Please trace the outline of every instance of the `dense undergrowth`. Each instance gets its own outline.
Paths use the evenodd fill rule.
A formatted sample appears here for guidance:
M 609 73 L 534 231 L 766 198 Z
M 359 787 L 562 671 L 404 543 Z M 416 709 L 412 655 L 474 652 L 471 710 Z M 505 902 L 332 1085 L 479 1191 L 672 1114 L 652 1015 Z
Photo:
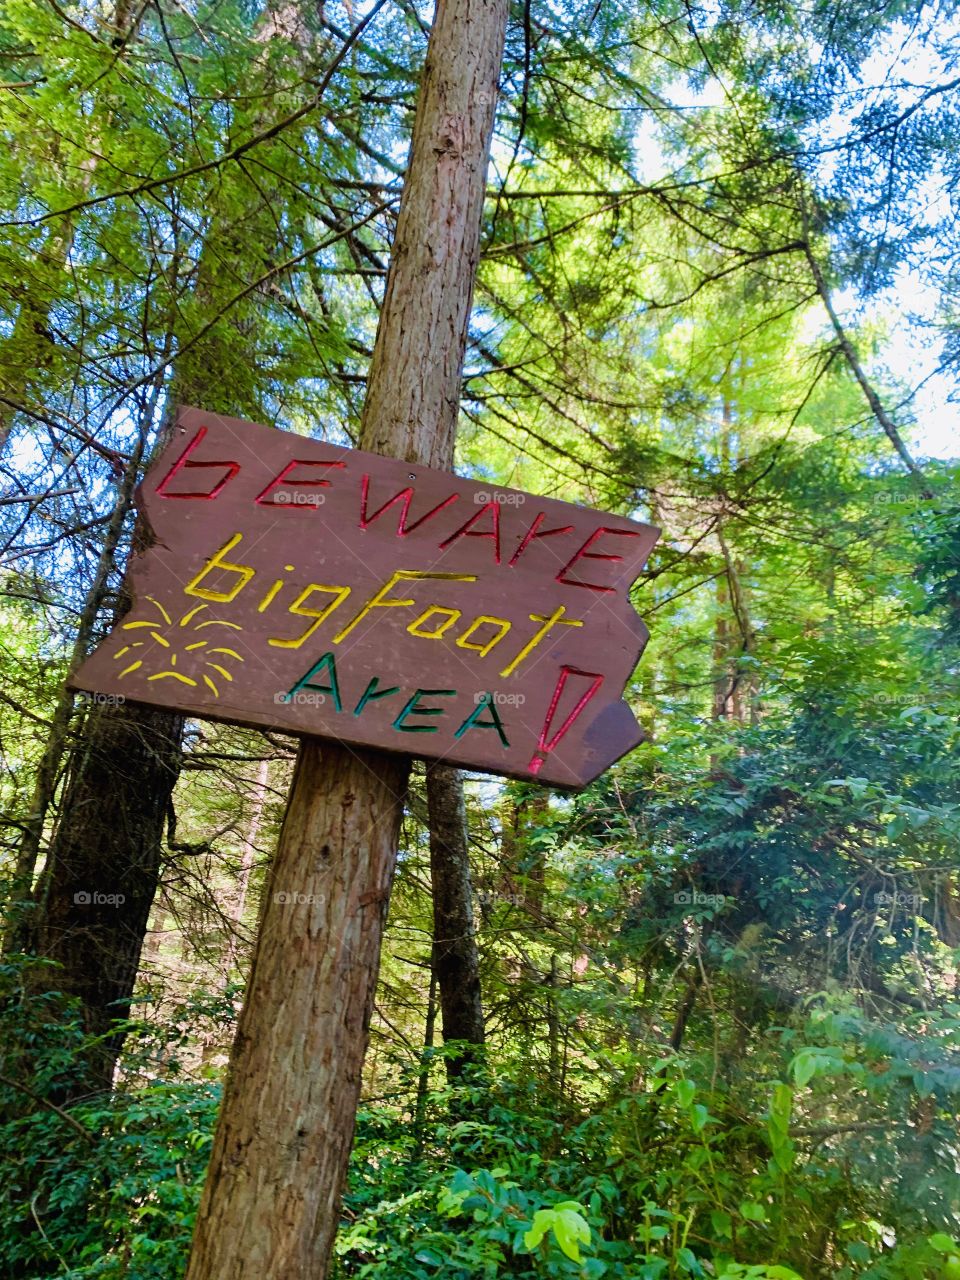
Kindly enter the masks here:
M 484 1068 L 456 1090 L 437 1086 L 439 1057 L 423 1062 L 434 1084 L 416 1102 L 417 1073 L 400 1073 L 392 1096 L 362 1110 L 337 1249 L 336 1276 L 405 1280 L 470 1280 L 481 1277 L 618 1277 L 641 1280 L 688 1276 L 831 1277 L 871 1280 L 947 1280 L 955 1274 L 957 1175 L 954 1115 L 960 1080 L 953 1058 L 960 1029 L 960 1007 L 914 1018 L 899 1028 L 872 1024 L 839 994 L 822 993 L 807 1002 L 803 1014 L 769 1030 L 763 1044 L 725 1062 L 708 1052 L 665 1056 L 597 1050 L 603 1084 L 590 1071 L 570 1079 L 563 1098 L 514 1061 L 491 1055 Z M 177 1025 L 135 1039 L 125 1069 L 132 1079 L 113 1096 L 60 1106 L 54 1099 L 82 1039 L 74 1023 L 50 1024 L 42 1077 L 33 1082 L 35 1108 L 24 1111 L 22 1091 L 0 1081 L 0 1101 L 8 1118 L 0 1128 L 0 1267 L 5 1276 L 176 1280 L 184 1266 L 219 1097 L 218 1083 L 188 1074 L 177 1061 L 187 1016 L 195 1032 L 199 1014 L 222 1018 L 229 1008 L 214 998 L 195 1002 Z M 4 1035 L 38 1034 L 35 1007 L 30 1030 L 9 1002 Z M 7 994 L 18 976 L 16 966 L 6 966 Z

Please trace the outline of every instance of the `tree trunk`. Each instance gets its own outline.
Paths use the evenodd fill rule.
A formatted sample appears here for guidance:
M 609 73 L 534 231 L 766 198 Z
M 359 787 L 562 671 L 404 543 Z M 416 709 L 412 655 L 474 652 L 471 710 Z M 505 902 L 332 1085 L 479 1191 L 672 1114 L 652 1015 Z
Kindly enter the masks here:
M 48 858 L 36 890 L 37 919 L 32 931 L 32 951 L 60 963 L 59 973 L 39 975 L 40 983 L 81 999 L 87 1034 L 104 1037 L 90 1052 L 69 1093 L 71 1098 L 109 1088 L 124 1034 L 107 1035 L 114 1020 L 127 1018 L 139 965 L 140 954 L 159 873 L 162 834 L 170 795 L 179 773 L 182 718 L 142 707 L 93 705 L 74 757 Z
M 500 844 L 501 877 L 494 897 L 502 897 L 515 906 L 521 906 L 526 914 L 536 920 L 542 913 L 546 882 L 546 854 L 543 845 L 529 840 L 530 829 L 544 823 L 548 810 L 548 795 L 543 789 L 523 783 L 510 783 L 503 793 L 500 812 L 501 835 Z
M 138 974 L 139 962 L 160 870 L 165 827 L 180 769 L 183 717 L 153 708 L 105 705 L 89 716 L 73 747 L 58 817 L 44 869 L 34 893 L 34 911 L 17 937 L 26 950 L 58 960 L 61 970 L 36 974 L 36 990 L 53 988 L 80 997 L 87 1031 L 102 1036 L 114 1018 L 127 1018 Z M 256 381 L 238 376 L 243 363 L 230 339 L 243 340 L 243 332 L 225 325 L 234 315 L 223 313 L 202 339 L 176 357 L 174 376 L 167 390 L 168 427 L 177 402 L 202 403 L 212 412 L 260 416 Z M 199 255 L 194 298 L 206 312 L 220 313 L 235 280 L 244 278 L 251 243 L 269 245 L 277 224 L 266 193 L 240 215 L 229 210 L 216 212 Z M 120 1033 L 97 1044 L 74 1082 L 77 1095 L 108 1089 L 124 1037 Z M 52 799 L 56 775 L 45 756 L 37 786 L 43 803 L 33 805 L 41 820 L 31 819 L 26 835 L 35 859 L 42 832 L 42 818 Z M 294 30 L 292 9 L 283 1 L 266 9 L 257 37 L 265 45 L 282 27 L 288 35 Z M 75 901 L 77 893 L 122 898 L 117 904 Z M 133 536 L 134 546 L 146 535 L 146 526 L 138 520 Z M 104 548 L 106 573 L 112 566 L 116 545 Z M 51 751 L 59 762 L 65 744 L 51 738 Z M 22 875 L 27 874 L 29 849 L 24 845 Z M 164 446 L 166 432 L 161 430 L 158 449 Z
M 560 1049 L 560 1018 L 557 991 L 559 987 L 559 967 L 556 953 L 551 953 L 550 970 L 547 980 L 546 1013 L 549 1053 L 548 1078 L 552 1089 L 559 1098 L 561 1090 Z
M 418 1078 L 413 1125 L 415 1140 L 414 1159 L 418 1160 L 422 1157 L 425 1135 L 430 1069 L 430 1055 L 433 1048 L 437 1006 L 436 1002 L 437 982 L 435 971 L 431 965 L 430 978 L 424 1028 L 423 1050 Z
M 57 787 L 75 701 L 73 690 L 64 682 L 60 689 L 42 756 L 38 766 L 29 813 L 25 817 L 8 899 L 3 944 L 4 954 L 29 948 L 29 904 L 46 822 Z M 83 603 L 68 668 L 72 672 L 87 655 L 91 647 L 97 619 L 105 602 L 109 580 L 127 516 L 131 510 L 141 462 L 156 405 L 156 393 L 142 412 L 139 439 L 119 482 L 115 506 L 107 526 L 92 583 Z
M 239 935 L 246 906 L 250 880 L 256 855 L 256 843 L 263 814 L 269 777 L 269 761 L 265 759 L 260 762 L 254 787 L 252 811 L 246 834 L 243 839 L 243 852 L 239 878 L 236 888 L 236 897 L 230 915 L 232 927 L 227 943 L 222 965 L 225 980 L 228 985 L 237 964 Z
M 294 784 L 262 916 L 254 965 L 241 1017 L 186 1280 L 325 1280 L 351 1144 L 408 773 L 406 760 L 307 739 L 301 744 Z M 509 0 L 439 0 L 422 78 L 407 174 L 364 407 L 360 446 L 424 465 L 449 466 L 452 456 L 489 151 Z M 303 894 L 292 903 L 277 896 Z
M 427 785 L 433 905 L 433 970 L 439 985 L 443 1042 L 463 1042 L 464 1051 L 445 1060 L 448 1079 L 453 1083 L 467 1066 L 476 1063 L 479 1055 L 471 1050 L 484 1044 L 484 1030 L 479 963 L 473 917 L 467 820 L 461 772 L 442 763 L 430 763 L 427 769 Z
M 922 498 L 932 500 L 934 495 L 926 475 L 910 454 L 895 423 L 887 412 L 873 384 L 867 376 L 857 352 L 834 306 L 823 271 L 811 245 L 808 213 L 801 188 L 801 208 L 804 226 L 804 251 L 817 292 L 826 311 L 838 341 L 838 345 L 872 412 L 884 431 L 893 447 L 919 486 Z

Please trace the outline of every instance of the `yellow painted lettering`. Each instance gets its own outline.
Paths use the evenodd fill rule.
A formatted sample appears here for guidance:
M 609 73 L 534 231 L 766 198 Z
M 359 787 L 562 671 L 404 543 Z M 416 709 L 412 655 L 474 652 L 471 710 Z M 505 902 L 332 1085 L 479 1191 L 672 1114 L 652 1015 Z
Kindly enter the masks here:
M 493 648 L 505 637 L 511 628 L 511 623 L 504 619 L 485 615 L 481 615 L 474 619 L 467 629 L 456 641 L 456 646 L 478 652 L 482 658 Z M 500 629 L 488 640 L 480 644 L 471 642 L 470 637 L 483 626 L 488 623 L 496 626 Z
M 549 618 L 542 615 L 529 615 L 531 621 L 538 622 L 542 624 L 529 642 L 521 650 L 516 656 L 499 674 L 503 677 L 510 676 L 519 666 L 534 650 L 552 629 L 556 625 L 562 625 L 580 627 L 584 625 L 583 620 L 564 619 L 565 606 L 560 605 Z
M 258 612 L 264 612 L 272 602 L 284 584 L 284 579 L 276 579 L 265 594 L 258 606 Z M 291 573 L 294 569 L 294 565 L 286 565 L 285 570 Z
M 332 639 L 332 643 L 339 644 L 374 608 L 399 608 L 413 606 L 416 602 L 412 599 L 386 599 L 390 591 L 401 581 L 423 580 L 430 579 L 469 582 L 476 581 L 476 575 L 462 575 L 447 573 L 415 571 L 396 571 L 391 577 L 371 598 L 366 601 L 352 620 Z
M 237 533 L 230 538 L 214 555 L 207 560 L 201 570 L 184 588 L 184 593 L 219 603 L 228 603 L 233 601 L 239 593 L 254 577 L 256 570 L 250 566 L 231 563 L 223 558 L 242 540 L 243 534 Z M 217 569 L 238 574 L 240 579 L 227 591 L 216 591 L 199 585 L 208 574 Z
M 434 605 L 423 611 L 406 629 L 408 633 L 421 638 L 438 639 L 461 617 L 461 611 Z M 422 626 L 429 618 L 436 614 L 446 615 L 445 619 L 432 631 L 423 630 Z
M 317 631 L 322 624 L 332 613 L 351 594 L 351 588 L 347 586 L 335 586 L 311 583 L 306 587 L 289 607 L 288 612 L 297 615 L 315 619 L 300 636 L 292 639 L 269 638 L 268 643 L 274 647 L 298 648 Z M 320 610 L 303 607 L 306 601 L 315 592 L 334 594 L 337 598 Z

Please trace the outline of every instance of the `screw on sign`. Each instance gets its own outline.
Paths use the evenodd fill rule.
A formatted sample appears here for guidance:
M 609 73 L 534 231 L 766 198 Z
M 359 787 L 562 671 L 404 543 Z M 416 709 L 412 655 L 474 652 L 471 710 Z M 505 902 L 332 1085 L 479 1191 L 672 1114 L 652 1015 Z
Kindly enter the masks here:
M 181 409 L 173 441 L 149 471 L 137 496 L 153 540 L 131 565 L 132 609 L 72 678 L 75 687 L 211 718 L 433 758 L 464 767 L 568 787 L 582 787 L 640 741 L 642 735 L 621 694 L 648 637 L 628 595 L 659 533 L 653 527 L 581 507 L 469 481 L 447 473 L 192 409 Z

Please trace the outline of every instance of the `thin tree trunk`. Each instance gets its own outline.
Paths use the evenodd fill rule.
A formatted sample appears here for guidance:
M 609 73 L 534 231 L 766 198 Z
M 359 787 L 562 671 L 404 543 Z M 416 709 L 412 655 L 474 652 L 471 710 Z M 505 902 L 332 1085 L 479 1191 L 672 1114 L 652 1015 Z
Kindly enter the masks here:
M 728 583 L 726 577 L 721 576 L 716 579 L 716 615 L 714 629 L 713 657 L 714 663 L 713 692 L 713 718 L 717 720 L 728 719 L 730 715 L 730 651 L 729 620 L 727 614 L 729 603 Z
M 670 1038 L 670 1046 L 675 1053 L 679 1053 L 682 1046 L 687 1024 L 695 1006 L 698 993 L 703 981 L 703 973 L 698 964 L 693 970 L 687 981 L 687 985 L 679 1004 Z
M 740 659 L 753 654 L 755 637 L 750 619 L 746 593 L 742 584 L 739 568 L 727 545 L 723 523 L 720 519 L 716 527 L 716 535 L 724 561 L 725 573 L 717 578 L 716 592 L 717 606 L 714 639 L 713 719 L 745 722 L 745 706 L 751 707 L 751 720 L 755 714 L 756 692 L 755 675 L 751 669 L 745 673 Z M 732 405 L 724 399 L 720 436 L 721 463 L 725 471 L 737 470 L 732 448 Z M 747 697 L 746 705 L 743 696 L 745 684 Z
M 408 774 L 407 761 L 306 738 L 301 745 L 295 778 L 262 916 L 254 965 L 241 1016 L 186 1280 L 325 1280 L 352 1138 Z M 418 464 L 448 466 L 452 459 L 470 304 L 479 251 L 480 221 L 509 0 L 439 0 L 421 84 L 410 156 L 363 414 L 361 446 Z M 303 894 L 307 901 L 281 902 L 277 893 Z
M 153 927 L 149 929 L 144 940 L 141 955 L 141 974 L 149 974 L 153 966 L 158 962 L 159 956 L 167 931 L 164 927 L 168 917 L 174 910 L 173 904 L 166 889 L 161 885 L 159 896 L 155 900 L 151 915 Z
M 906 446 L 895 423 L 887 412 L 873 385 L 867 376 L 856 350 L 834 307 L 830 293 L 823 271 L 810 243 L 810 231 L 806 207 L 801 204 L 805 239 L 803 249 L 816 289 L 836 335 L 838 345 L 872 412 L 896 452 L 919 486 L 922 497 L 932 499 L 934 495 L 926 475 L 913 458 Z
M 138 974 L 140 958 L 160 870 L 166 821 L 180 770 L 184 717 L 149 707 L 97 706 L 88 718 L 74 748 L 47 862 L 34 893 L 35 908 L 26 922 L 25 949 L 59 961 L 60 970 L 36 974 L 37 990 L 51 987 L 81 999 L 86 1031 L 101 1038 L 74 1082 L 76 1094 L 109 1089 L 124 1034 L 105 1036 L 113 1020 L 127 1018 Z M 157 446 L 163 448 L 177 402 L 202 403 L 212 411 L 257 416 L 259 408 L 250 384 L 236 377 L 237 355 L 216 324 L 177 360 L 167 395 L 167 422 Z M 251 242 L 269 244 L 277 224 L 266 197 L 244 215 L 241 229 L 234 225 L 234 215 L 216 214 L 199 255 L 194 297 L 205 310 L 216 310 L 223 292 L 219 277 L 242 277 Z M 265 42 L 285 23 L 293 23 L 292 9 L 284 1 L 266 12 L 258 37 Z M 139 520 L 134 531 L 134 546 L 147 535 L 147 526 Z M 50 769 L 39 779 L 50 804 Z M 94 895 L 118 901 L 99 903 Z
M 240 874 L 236 889 L 236 897 L 231 916 L 232 928 L 223 962 L 223 968 L 228 982 L 237 962 L 238 935 L 246 906 L 249 884 L 256 853 L 256 842 L 262 819 L 269 773 L 269 760 L 262 760 L 259 765 L 254 787 L 252 812 L 243 844 L 243 851 Z
M 452 1083 L 479 1060 L 476 1050 L 485 1043 L 479 962 L 473 916 L 467 819 L 462 780 L 459 770 L 441 763 L 430 763 L 427 768 L 427 786 L 433 906 L 433 970 L 439 986 L 444 1043 L 461 1042 L 465 1049 L 455 1057 L 446 1057 L 447 1077 Z
M 528 831 L 544 819 L 548 809 L 548 798 L 544 789 L 526 784 L 512 784 L 505 789 L 501 805 L 501 835 L 500 848 L 502 873 L 499 892 L 515 905 L 521 905 L 526 913 L 535 920 L 542 914 L 546 880 L 546 856 L 543 847 L 528 840 Z
M 746 708 L 750 709 L 751 724 L 756 722 L 757 675 L 751 666 L 744 671 L 743 658 L 751 658 L 754 652 L 756 638 L 750 616 L 747 594 L 741 576 L 743 565 L 732 556 L 720 525 L 717 534 L 725 565 L 725 576 L 718 579 L 718 606 L 724 610 L 717 618 L 717 648 L 721 645 L 721 632 L 725 638 L 719 658 L 722 668 L 715 702 L 715 718 L 725 718 L 743 724 L 746 720 Z M 725 617 L 728 606 L 733 619 Z
M 414 1116 L 414 1131 L 415 1139 L 414 1158 L 419 1159 L 422 1154 L 425 1136 L 426 1116 L 430 1069 L 430 1052 L 433 1048 L 437 1007 L 437 976 L 431 964 L 430 980 L 425 1018 L 423 1049 L 418 1079 Z
M 50 730 L 38 768 L 29 812 L 24 822 L 10 891 L 3 949 L 5 953 L 24 949 L 29 944 L 22 930 L 22 907 L 30 897 L 47 817 L 56 789 L 60 768 L 66 748 L 69 725 L 74 709 L 74 691 L 64 681 L 50 723 Z M 142 417 L 138 443 L 119 483 L 116 502 L 108 524 L 92 582 L 82 608 L 67 670 L 71 673 L 87 655 L 91 646 L 97 618 L 104 603 L 110 576 L 126 519 L 131 509 L 141 461 L 156 403 L 155 394 Z
M 554 952 L 551 956 L 549 976 L 547 982 L 547 1024 L 549 1055 L 548 1076 L 553 1090 L 559 1095 L 561 1087 L 560 1076 L 560 1023 L 557 990 L 559 986 L 559 969 L 557 956 Z

